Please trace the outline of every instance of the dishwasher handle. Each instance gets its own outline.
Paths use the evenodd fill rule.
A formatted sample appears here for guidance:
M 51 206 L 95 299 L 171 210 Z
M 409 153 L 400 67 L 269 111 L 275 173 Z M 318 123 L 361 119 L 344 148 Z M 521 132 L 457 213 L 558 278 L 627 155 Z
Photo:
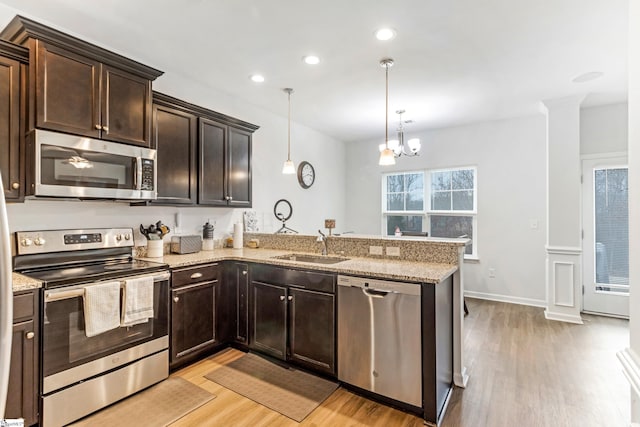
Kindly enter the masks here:
M 375 298 L 382 298 L 386 297 L 389 293 L 393 293 L 389 291 L 382 291 L 374 289 L 368 288 L 361 288 L 363 293 L 368 296 Z

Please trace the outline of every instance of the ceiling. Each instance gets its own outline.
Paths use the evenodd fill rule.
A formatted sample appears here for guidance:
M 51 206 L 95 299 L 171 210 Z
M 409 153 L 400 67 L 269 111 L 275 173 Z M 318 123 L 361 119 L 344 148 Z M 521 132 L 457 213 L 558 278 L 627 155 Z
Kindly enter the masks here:
M 292 87 L 293 120 L 344 141 L 384 138 L 385 74 L 378 61 L 387 56 L 396 60 L 390 72 L 390 118 L 392 127 L 397 119 L 394 110 L 406 109 L 405 118 L 415 121 L 406 127 L 406 132 L 538 113 L 539 101 L 588 92 L 587 105 L 607 104 L 627 100 L 627 28 L 628 0 L 407 0 L 385 1 L 359 0 L 106 0 L 99 2 L 77 0 L 0 0 L 21 13 L 151 66 L 209 86 L 251 104 L 283 116 L 287 114 L 285 87 Z M 374 39 L 374 30 L 387 25 L 398 31 L 394 40 L 383 42 Z M 584 83 L 572 83 L 574 77 L 592 71 L 604 72 L 603 78 Z M 311 53 L 321 56 L 321 64 L 314 66 L 305 65 L 300 58 Z M 254 73 L 264 74 L 266 82 L 255 84 L 248 77 Z

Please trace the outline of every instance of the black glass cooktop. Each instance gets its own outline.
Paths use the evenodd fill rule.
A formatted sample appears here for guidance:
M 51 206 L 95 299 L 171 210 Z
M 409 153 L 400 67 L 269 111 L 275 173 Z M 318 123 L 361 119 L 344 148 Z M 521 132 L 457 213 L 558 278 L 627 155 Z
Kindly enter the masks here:
M 38 268 L 21 271 L 21 273 L 44 282 L 44 287 L 48 289 L 56 287 L 87 283 L 100 280 L 119 278 L 164 270 L 169 269 L 167 264 L 141 260 L 131 259 L 93 263 L 69 266 L 61 266 L 42 268 Z

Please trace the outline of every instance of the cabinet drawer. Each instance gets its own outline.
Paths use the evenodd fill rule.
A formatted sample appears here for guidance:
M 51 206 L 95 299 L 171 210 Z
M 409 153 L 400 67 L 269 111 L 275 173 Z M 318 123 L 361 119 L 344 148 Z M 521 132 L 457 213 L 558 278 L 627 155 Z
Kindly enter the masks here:
M 35 304 L 34 295 L 33 291 L 21 294 L 15 294 L 13 298 L 13 317 L 14 323 L 17 322 L 34 318 L 36 309 Z
M 298 288 L 313 290 L 323 292 L 335 293 L 335 278 L 334 274 L 311 271 L 294 270 L 290 269 L 256 264 L 252 266 L 251 276 L 251 280 L 267 283 Z
M 174 270 L 172 272 L 172 288 L 179 287 L 195 283 L 218 280 L 219 276 L 219 266 L 217 263 L 211 264 Z

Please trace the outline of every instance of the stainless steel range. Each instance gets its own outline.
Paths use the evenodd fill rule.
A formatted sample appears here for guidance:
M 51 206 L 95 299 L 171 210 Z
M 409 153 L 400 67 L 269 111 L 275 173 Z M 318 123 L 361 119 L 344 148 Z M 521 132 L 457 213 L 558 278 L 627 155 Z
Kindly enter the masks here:
M 41 427 L 61 426 L 67 424 L 168 377 L 168 323 L 169 275 L 168 265 L 133 259 L 133 230 L 128 228 L 118 229 L 90 229 L 17 232 L 15 238 L 17 250 L 14 259 L 14 270 L 44 282 L 41 297 L 40 317 L 41 335 Z M 125 312 L 134 316 L 133 320 L 124 316 Z

